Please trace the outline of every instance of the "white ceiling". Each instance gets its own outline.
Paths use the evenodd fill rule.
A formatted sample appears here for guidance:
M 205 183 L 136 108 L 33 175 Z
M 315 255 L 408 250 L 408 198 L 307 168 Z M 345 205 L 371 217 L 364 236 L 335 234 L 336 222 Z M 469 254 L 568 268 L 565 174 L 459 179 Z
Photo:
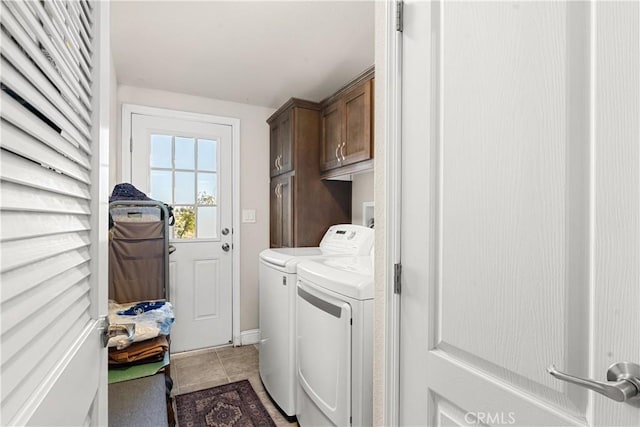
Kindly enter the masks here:
M 119 84 L 164 90 L 256 105 L 277 108 L 292 96 L 319 102 L 374 63 L 374 1 L 139 1 L 112 1 L 111 30 L 112 50 Z

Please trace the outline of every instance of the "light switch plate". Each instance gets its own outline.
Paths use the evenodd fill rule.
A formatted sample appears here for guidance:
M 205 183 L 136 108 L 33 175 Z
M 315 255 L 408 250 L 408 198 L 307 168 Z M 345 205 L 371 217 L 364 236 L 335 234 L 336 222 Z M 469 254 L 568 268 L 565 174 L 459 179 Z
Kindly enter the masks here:
M 256 221 L 256 210 L 254 209 L 243 209 L 242 212 L 242 222 L 245 223 L 255 223 Z

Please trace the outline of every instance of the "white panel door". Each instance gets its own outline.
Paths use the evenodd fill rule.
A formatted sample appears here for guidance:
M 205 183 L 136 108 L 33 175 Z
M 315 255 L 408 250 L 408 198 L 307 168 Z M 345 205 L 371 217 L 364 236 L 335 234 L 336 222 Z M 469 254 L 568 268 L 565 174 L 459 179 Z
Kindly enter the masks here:
M 422 2 L 406 1 L 403 35 L 402 174 L 402 269 L 400 376 L 400 426 L 478 425 L 585 426 L 640 425 L 640 403 L 618 403 L 592 391 L 553 378 L 546 370 L 550 365 L 576 376 L 605 381 L 608 366 L 621 361 L 640 363 L 640 69 L 640 2 Z
M 175 218 L 169 241 L 177 249 L 170 257 L 170 298 L 174 306 L 176 319 L 172 331 L 172 351 L 178 352 L 231 343 L 232 337 L 232 148 L 231 126 L 172 118 L 132 114 L 132 159 L 131 170 L 132 184 L 155 200 L 160 200 L 173 206 Z

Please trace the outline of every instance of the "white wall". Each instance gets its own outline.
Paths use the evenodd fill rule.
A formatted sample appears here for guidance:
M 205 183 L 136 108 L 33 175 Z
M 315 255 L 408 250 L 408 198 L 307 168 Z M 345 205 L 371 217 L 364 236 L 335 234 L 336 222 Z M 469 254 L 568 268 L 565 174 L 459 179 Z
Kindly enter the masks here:
M 240 331 L 258 329 L 258 256 L 260 251 L 269 246 L 269 172 L 268 168 L 269 150 L 269 128 L 265 120 L 276 110 L 269 108 L 242 104 L 170 92 L 120 85 L 118 89 L 118 119 L 117 142 L 111 147 L 115 154 L 115 180 L 121 180 L 121 154 L 120 133 L 122 104 L 126 103 L 222 116 L 240 119 L 240 186 L 241 196 L 240 203 L 241 209 L 256 209 L 256 223 L 239 224 L 241 233 L 240 250 L 241 273 L 240 296 Z M 113 180 L 112 187 L 117 182 Z
M 374 171 L 369 172 L 360 173 L 353 176 L 352 181 L 352 224 L 363 225 L 363 210 L 362 206 L 363 202 L 373 202 L 374 198 Z

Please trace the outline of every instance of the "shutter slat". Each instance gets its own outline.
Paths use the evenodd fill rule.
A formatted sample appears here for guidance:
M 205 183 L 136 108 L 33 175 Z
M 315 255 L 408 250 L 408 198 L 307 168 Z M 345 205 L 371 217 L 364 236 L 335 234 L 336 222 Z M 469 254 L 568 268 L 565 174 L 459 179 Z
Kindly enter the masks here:
M 86 310 L 90 304 L 86 289 L 75 287 L 80 289 L 70 296 L 74 297 L 65 301 L 68 305 L 61 310 L 57 305 L 53 307 L 58 309 L 46 313 L 51 320 L 48 324 L 44 325 L 39 334 L 27 336 L 32 340 L 26 348 L 16 358 L 15 350 L 8 354 L 3 350 L 3 363 L 1 372 L 3 379 L 3 394 L 6 400 L 10 400 L 11 395 L 15 393 L 25 385 L 31 385 L 27 388 L 34 389 L 42 380 L 47 373 L 40 365 L 45 365 L 50 370 L 57 361 L 54 357 L 61 357 L 69 348 L 60 348 L 61 344 L 69 346 L 73 343 L 76 337 L 71 334 L 79 334 L 82 329 L 81 323 L 87 324 L 89 317 Z M 10 332 L 9 337 L 3 337 L 3 341 L 12 338 Z M 3 413 L 7 402 L 3 401 Z M 45 348 L 48 352 L 42 352 Z
M 92 53 L 92 49 L 91 40 L 80 20 L 75 14 L 71 13 L 70 12 L 70 16 L 75 25 L 79 28 L 79 32 L 80 38 L 85 47 L 88 51 L 90 53 Z
M 20 16 L 27 24 L 30 31 L 36 34 L 38 40 L 44 47 L 48 54 L 52 57 L 62 76 L 74 89 L 75 92 L 85 106 L 88 111 L 91 111 L 91 103 L 86 93 L 78 80 L 72 71 L 63 59 L 53 43 L 49 38 L 41 25 L 25 4 L 20 2 L 2 2 L 2 4 L 7 6 L 15 16 Z
M 20 239 L 41 237 L 67 233 L 82 232 L 90 229 L 90 223 L 89 218 L 85 215 L 49 214 L 45 214 L 29 212 L 22 212 L 8 211 L 2 213 L 0 220 L 1 229 L 0 232 L 0 243 L 5 244 L 9 241 Z
M 5 150 L 1 150 L 0 154 L 2 163 L 2 169 L 0 169 L 0 179 L 6 181 L 20 184 L 34 188 L 71 196 L 82 199 L 90 199 L 90 192 L 88 186 L 72 178 L 54 172 Z
M 80 84 L 84 89 L 87 95 L 91 92 L 90 84 L 83 75 L 78 64 L 73 56 L 73 55 L 53 23 L 49 15 L 40 2 L 32 2 L 35 8 L 36 16 L 40 21 L 47 32 L 49 36 L 53 38 L 53 43 L 56 49 Z
M 0 193 L 3 195 L 0 199 L 0 210 L 5 211 L 38 212 L 61 213 L 79 214 L 90 215 L 90 209 L 88 203 L 84 200 L 43 191 L 8 182 L 0 181 Z
M 77 15 L 80 19 L 81 20 L 85 30 L 87 33 L 90 39 L 93 39 L 93 27 L 89 21 L 87 16 L 86 14 L 82 12 L 82 8 L 80 6 L 80 2 L 78 1 L 71 1 L 70 4 L 72 7 L 76 8 Z
M 0 101 L 2 104 L 2 117 L 17 127 L 27 132 L 54 150 L 62 154 L 75 162 L 86 170 L 90 169 L 90 164 L 85 152 L 68 140 L 63 137 L 49 126 L 40 120 L 33 120 L 33 114 L 5 92 L 0 92 Z
M 37 261 L 43 260 L 64 252 L 80 249 L 89 245 L 90 241 L 88 232 L 83 232 L 32 238 L 14 241 L 9 241 L 2 244 L 0 248 L 0 254 L 2 258 L 0 261 L 0 272 L 6 272 L 13 269 L 25 266 Z
M 38 66 L 61 92 L 64 97 L 71 103 L 74 109 L 80 113 L 88 124 L 90 121 L 88 111 L 80 101 L 78 93 L 75 88 L 60 75 L 53 66 L 42 53 L 36 43 L 29 35 L 25 29 L 4 5 L 1 7 L 0 20 L 11 36 L 16 39 L 21 48 L 26 52 L 29 58 L 35 62 Z
M 90 325 L 91 320 L 86 310 L 73 320 L 73 316 L 67 316 L 66 320 L 66 324 L 59 322 L 60 327 L 67 327 L 64 334 L 57 343 L 54 339 L 36 342 L 39 345 L 51 345 L 47 350 L 46 358 L 37 359 L 37 362 L 31 362 L 39 355 L 30 353 L 24 356 L 26 366 L 33 367 L 30 371 L 23 372 L 23 378 L 17 385 L 13 385 L 13 391 L 4 395 L 6 396 L 2 403 L 2 408 L 3 414 L 15 414 L 29 397 L 40 385 L 43 380 L 50 374 L 52 369 L 56 366 L 56 362 L 62 359 L 74 343 L 75 339 L 82 334 L 85 329 Z M 5 390 L 3 383 L 3 393 Z M 15 378 L 12 383 L 15 384 Z
M 37 106 L 39 112 L 61 129 L 61 135 L 66 138 L 82 147 L 86 152 L 90 151 L 89 145 L 90 133 L 86 135 L 81 134 L 88 131 L 86 128 L 80 130 L 73 126 L 66 116 L 61 113 L 16 70 L 3 59 L 0 65 L 3 69 L 2 78 L 2 82 L 32 106 Z
M 47 347 L 46 358 L 38 359 L 36 363 L 31 361 L 40 355 L 30 353 L 24 356 L 24 364 L 33 369 L 23 372 L 23 378 L 15 385 L 16 380 L 12 378 L 13 386 L 13 392 L 4 394 L 6 390 L 3 382 L 3 395 L 2 408 L 3 416 L 8 416 L 8 414 L 15 414 L 34 391 L 39 387 L 41 383 L 51 372 L 58 361 L 62 359 L 74 343 L 75 339 L 82 334 L 91 323 L 91 319 L 86 310 L 73 320 L 73 316 L 65 316 L 66 323 L 58 322 L 54 327 L 67 327 L 59 341 L 55 341 L 56 335 L 45 342 L 41 341 L 36 344 Z M 14 368 L 12 372 L 10 369 L 6 370 L 13 373 L 19 368 Z
M 65 46 L 73 58 L 74 62 L 78 67 L 89 83 L 91 82 L 90 70 L 89 67 L 90 61 L 86 62 L 80 51 L 80 44 L 67 25 L 75 26 L 71 21 L 67 21 L 63 15 L 63 13 L 55 2 L 50 0 L 44 3 L 44 8 L 47 13 L 54 23 Z
M 64 52 L 68 54 L 67 62 L 70 67 L 76 71 L 80 61 L 79 49 L 71 49 L 71 44 L 75 48 L 75 40 L 69 35 L 69 31 L 54 4 L 49 0 L 43 4 L 43 8 L 51 23 L 51 26 L 56 34 L 56 39 L 60 45 L 65 46 Z
M 44 282 L 71 269 L 78 268 L 90 260 L 89 248 L 82 248 L 82 249 L 65 252 L 28 265 L 23 268 L 15 269 L 0 276 L 2 280 L 2 299 L 3 303 L 12 299 L 39 286 Z
M 90 54 L 84 42 L 80 36 L 80 30 L 70 17 L 68 9 L 64 6 L 60 0 L 55 0 L 53 3 L 59 11 L 65 22 L 72 26 L 75 32 L 69 31 L 71 35 L 74 36 L 76 48 L 78 49 L 82 56 L 85 66 L 86 72 L 90 72 L 91 65 L 92 63 Z M 91 77 L 89 74 L 89 81 L 91 81 Z
M 46 166 L 87 184 L 91 183 L 88 171 L 76 163 L 53 150 L 48 146 L 43 144 L 38 140 L 23 132 L 11 124 L 2 120 L 2 124 L 1 137 L 3 141 L 3 148 L 35 161 L 38 159 L 47 159 Z
M 79 30 L 77 29 L 68 16 L 68 10 L 61 0 L 50 0 L 44 4 L 46 10 L 50 10 L 47 8 L 51 8 L 51 12 L 55 14 L 52 17 L 57 26 L 64 27 L 62 31 L 65 31 L 66 36 L 72 39 L 74 43 L 73 44 L 76 49 L 80 48 Z
M 17 327 L 19 328 L 38 312 L 46 308 L 52 300 L 58 298 L 78 283 L 89 277 L 90 271 L 88 264 L 80 267 L 68 270 L 57 276 L 24 293 L 19 297 L 2 304 L 1 316 L 2 320 L 1 324 L 2 328 L 0 335 L 3 335 L 8 332 Z
M 91 24 L 94 22 L 92 12 L 93 14 L 93 8 L 91 4 L 86 0 L 82 0 L 79 2 L 80 4 L 83 12 Z
M 62 253 L 58 255 L 32 264 L 23 268 L 13 270 L 0 276 L 3 281 L 3 304 L 33 289 L 38 287 L 43 283 L 68 270 L 79 268 L 84 264 L 89 262 L 90 258 L 88 247 L 83 249 Z
M 3 55 L 9 62 L 13 64 L 22 75 L 27 76 L 30 82 L 50 101 L 73 122 L 76 127 L 83 127 L 88 128 L 90 125 L 90 119 L 87 113 L 84 109 L 77 110 L 63 97 L 58 89 L 52 83 L 52 82 L 41 73 L 31 60 L 24 56 L 23 51 L 11 40 L 6 36 L 4 32 L 0 32 L 0 49 Z

